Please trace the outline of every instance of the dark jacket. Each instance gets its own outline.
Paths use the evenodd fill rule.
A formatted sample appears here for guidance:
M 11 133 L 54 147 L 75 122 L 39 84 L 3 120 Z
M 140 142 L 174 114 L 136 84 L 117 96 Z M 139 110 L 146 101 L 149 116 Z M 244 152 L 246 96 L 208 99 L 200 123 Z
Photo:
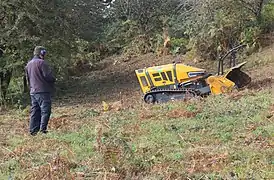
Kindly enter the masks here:
M 43 93 L 45 92 L 49 93 L 53 93 L 54 89 L 54 84 L 56 80 L 51 71 L 47 63 L 43 60 L 38 57 L 34 57 L 31 61 L 29 61 L 26 67 L 26 72 L 27 78 L 30 88 L 30 92 L 31 94 L 38 93 Z

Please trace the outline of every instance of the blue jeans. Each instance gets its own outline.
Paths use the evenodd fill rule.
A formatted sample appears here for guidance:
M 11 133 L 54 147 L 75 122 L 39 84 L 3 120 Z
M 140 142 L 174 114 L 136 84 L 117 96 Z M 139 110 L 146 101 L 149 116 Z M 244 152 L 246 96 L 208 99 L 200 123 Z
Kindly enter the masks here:
M 49 93 L 37 93 L 35 94 L 31 94 L 31 109 L 30 124 L 30 128 L 29 130 L 31 134 L 35 135 L 39 130 L 42 132 L 46 132 L 49 120 L 51 113 L 51 94 Z

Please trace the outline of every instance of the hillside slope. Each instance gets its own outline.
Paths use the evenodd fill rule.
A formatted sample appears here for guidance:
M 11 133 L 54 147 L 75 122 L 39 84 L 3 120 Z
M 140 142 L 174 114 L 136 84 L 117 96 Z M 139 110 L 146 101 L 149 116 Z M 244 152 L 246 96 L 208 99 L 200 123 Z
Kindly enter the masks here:
M 67 105 L 71 103 L 76 104 L 86 104 L 96 106 L 103 101 L 112 102 L 118 101 L 122 99 L 124 103 L 130 102 L 131 104 L 140 103 L 142 100 L 142 94 L 134 71 L 140 68 L 149 67 L 155 65 L 160 65 L 170 63 L 176 60 L 178 60 L 186 64 L 205 69 L 213 74 L 217 72 L 217 61 L 207 62 L 200 62 L 196 63 L 183 56 L 171 56 L 159 57 L 152 54 L 148 54 L 143 56 L 133 58 L 125 61 L 123 57 L 115 57 L 106 59 L 100 63 L 97 69 L 83 76 L 73 78 L 64 86 L 63 86 L 58 95 L 58 103 L 66 104 Z M 253 55 L 247 58 L 238 60 L 239 62 L 248 61 L 244 69 L 252 78 L 252 84 L 247 88 L 258 89 L 266 87 L 272 87 L 274 82 L 273 77 L 273 72 L 272 68 L 274 65 L 273 52 L 274 54 L 274 45 L 266 48 L 260 52 Z M 60 104 L 56 105 L 60 107 Z
M 154 64 L 163 64 L 172 61 L 173 57 L 159 58 L 149 55 L 132 59 L 126 63 L 117 62 L 114 66 L 112 58 L 101 63 L 106 65 L 101 69 L 90 73 L 83 77 L 74 78 L 63 91 L 59 99 L 55 99 L 52 117 L 49 127 L 50 133 L 44 136 L 30 137 L 27 132 L 28 124 L 28 111 L 13 111 L 0 115 L 0 179 L 46 179 L 177 179 L 273 179 L 274 159 L 273 154 L 274 143 L 273 139 L 274 133 L 274 112 L 273 69 L 274 65 L 273 46 L 266 49 L 246 59 L 248 63 L 246 69 L 251 76 L 253 80 L 249 87 L 240 92 L 219 96 L 211 96 L 205 99 L 186 102 L 173 102 L 149 106 L 143 103 L 137 80 L 134 73 L 135 69 Z M 102 100 L 107 102 L 111 108 L 107 111 L 103 111 Z M 196 64 L 195 66 L 202 67 L 206 64 Z

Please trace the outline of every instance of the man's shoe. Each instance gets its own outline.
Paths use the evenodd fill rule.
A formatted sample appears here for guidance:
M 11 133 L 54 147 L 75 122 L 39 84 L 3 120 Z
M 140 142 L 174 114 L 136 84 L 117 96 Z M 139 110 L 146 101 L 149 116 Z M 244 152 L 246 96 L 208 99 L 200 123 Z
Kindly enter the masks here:
M 31 137 L 32 136 L 36 136 L 38 132 L 30 132 Z
M 41 130 L 40 132 L 43 134 L 47 134 L 49 132 L 46 130 Z

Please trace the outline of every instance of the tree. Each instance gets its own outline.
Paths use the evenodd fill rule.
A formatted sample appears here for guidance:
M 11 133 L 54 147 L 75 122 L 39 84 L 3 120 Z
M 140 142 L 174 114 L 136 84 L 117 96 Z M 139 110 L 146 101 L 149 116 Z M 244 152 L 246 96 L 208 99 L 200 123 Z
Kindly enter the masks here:
M 205 59 L 217 59 L 220 53 L 223 53 L 235 45 L 242 43 L 247 43 L 251 45 L 256 41 L 256 37 L 260 34 L 260 28 L 258 24 L 260 19 L 262 9 L 266 3 L 266 1 L 258 0 L 252 0 L 252 2 L 245 0 L 212 0 L 204 1 L 188 0 L 183 2 L 180 8 L 182 12 L 176 22 L 181 23 L 184 28 L 186 34 L 191 38 L 198 55 Z
M 20 78 L 24 76 L 24 67 L 27 61 L 31 58 L 33 49 L 37 45 L 44 45 L 50 52 L 48 57 L 55 66 L 55 68 L 59 74 L 66 70 L 66 68 L 70 65 L 72 56 L 78 48 L 74 46 L 75 39 L 79 39 L 93 40 L 97 38 L 100 33 L 102 25 L 100 23 L 103 16 L 102 12 L 105 6 L 103 0 L 101 3 L 85 0 L 56 0 L 50 1 L 28 0 L 24 1 L 8 0 L 2 0 L 0 6 L 0 46 L 4 54 L 1 58 L 0 67 L 0 74 L 2 99 L 5 98 L 8 87 L 12 78 Z
M 129 48 L 129 52 L 137 51 L 137 54 L 147 53 L 148 52 L 155 51 L 155 44 L 157 44 L 157 35 L 162 34 L 165 28 L 168 24 L 169 18 L 176 13 L 175 9 L 176 9 L 180 1 L 178 0 L 165 1 L 163 0 L 154 0 L 150 1 L 142 0 L 117 0 L 111 4 L 108 13 L 108 17 L 111 23 L 107 26 L 107 30 L 106 35 L 109 42 L 113 45 L 118 46 L 117 50 L 121 49 L 125 51 Z

